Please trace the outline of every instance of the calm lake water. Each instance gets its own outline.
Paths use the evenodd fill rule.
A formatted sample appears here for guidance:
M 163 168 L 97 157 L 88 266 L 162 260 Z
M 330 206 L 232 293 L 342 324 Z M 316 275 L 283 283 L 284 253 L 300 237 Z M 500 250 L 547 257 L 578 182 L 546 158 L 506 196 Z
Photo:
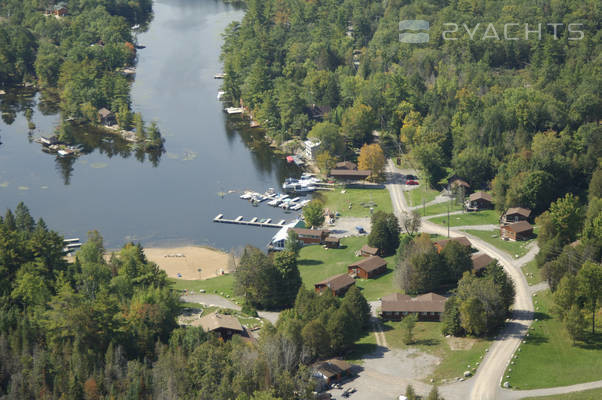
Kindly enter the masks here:
M 289 168 L 281 156 L 276 156 L 258 141 L 257 133 L 245 128 L 247 124 L 229 120 L 216 98 L 221 81 L 212 78 L 221 69 L 219 58 L 221 34 L 229 23 L 242 18 L 243 10 L 219 1 L 161 0 L 154 3 L 155 16 L 147 32 L 139 34 L 139 43 L 148 47 L 140 51 L 136 79 L 132 89 L 133 109 L 141 112 L 147 121 L 156 120 L 166 141 L 164 154 L 152 162 L 144 155 L 132 153 L 108 138 L 90 132 L 78 132 L 73 139 L 86 149 L 83 155 L 71 160 L 44 153 L 33 138 L 51 134 L 60 118 L 51 104 L 40 101 L 40 96 L 0 96 L 3 117 L 0 125 L 0 209 L 14 208 L 20 200 L 26 203 L 35 217 L 43 216 L 49 226 L 68 237 L 85 238 L 88 230 L 97 229 L 103 234 L 107 248 L 116 248 L 131 240 L 147 245 L 205 244 L 225 249 L 251 244 L 263 248 L 277 229 L 259 228 L 212 223 L 212 218 L 221 213 L 230 218 L 238 216 L 292 220 L 296 215 L 262 204 L 256 207 L 239 198 L 241 189 L 264 191 L 270 187 L 278 189 L 285 177 L 299 172 Z M 31 107 L 36 128 L 30 136 L 23 110 Z M 220 192 L 238 191 L 221 197 Z

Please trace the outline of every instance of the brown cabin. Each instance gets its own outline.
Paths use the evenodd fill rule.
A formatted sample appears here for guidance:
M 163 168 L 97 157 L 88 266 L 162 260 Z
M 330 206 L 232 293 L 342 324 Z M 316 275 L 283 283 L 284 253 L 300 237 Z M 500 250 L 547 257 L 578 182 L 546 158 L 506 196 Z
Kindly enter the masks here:
M 413 298 L 407 295 L 398 293 L 395 293 L 381 298 L 381 315 L 383 319 L 390 320 L 401 320 L 406 316 L 412 314 L 416 314 L 419 320 L 428 321 L 440 321 L 442 315 L 445 309 L 445 303 L 448 299 L 435 293 L 428 293 Z
M 360 250 L 360 256 L 365 257 L 367 257 L 376 256 L 380 254 L 380 250 L 378 248 L 372 247 L 366 244 L 365 243 Z
M 354 163 L 350 161 L 343 161 L 341 162 L 337 162 L 335 165 L 335 169 L 355 170 L 357 170 L 357 165 Z
M 360 170 L 338 169 L 331 169 L 329 175 L 330 177 L 341 180 L 365 180 L 369 178 L 371 174 L 371 170 Z
M 99 122 L 104 125 L 107 126 L 114 125 L 116 122 L 115 115 L 109 110 L 103 107 L 104 108 L 102 108 L 98 110 L 98 114 Z
M 440 253 L 446 246 L 449 242 L 454 241 L 459 243 L 464 246 L 469 247 L 471 247 L 471 242 L 465 237 L 457 237 L 453 238 L 447 239 L 437 241 L 433 243 L 436 248 L 438 253 Z
M 298 239 L 305 244 L 322 244 L 329 235 L 329 231 L 325 230 L 314 229 L 300 228 L 291 228 L 298 235 Z
M 347 274 L 339 274 L 326 279 L 322 281 L 315 284 L 315 293 L 321 293 L 330 290 L 334 296 L 343 296 L 351 286 L 355 284 L 355 280 Z
M 494 205 L 492 196 L 488 193 L 481 191 L 471 194 L 465 204 L 465 208 L 469 211 L 477 211 L 483 209 L 492 209 Z
M 231 339 L 234 334 L 242 335 L 245 331 L 238 319 L 230 315 L 220 314 L 215 312 L 201 318 L 199 322 L 204 331 L 217 333 L 222 340 L 226 340 Z
M 531 238 L 533 234 L 533 226 L 529 222 L 525 221 L 520 221 L 506 225 L 500 226 L 500 238 L 507 240 L 517 241 L 518 240 L 527 240 Z
M 474 274 L 478 275 L 491 263 L 495 261 L 496 260 L 492 258 L 488 255 L 484 253 L 478 253 L 480 254 L 476 254 L 471 257 L 473 265 L 473 269 L 472 270 Z
M 465 192 L 469 191 L 471 186 L 465 181 L 461 179 L 456 177 L 457 178 L 450 179 L 448 183 L 450 188 L 450 189 L 454 189 L 460 187 L 464 188 Z
M 328 248 L 339 248 L 340 246 L 340 239 L 332 236 L 329 236 L 324 239 L 324 245 Z
M 370 256 L 354 263 L 348 266 L 348 274 L 352 276 L 354 275 L 362 279 L 368 279 L 376 277 L 382 274 L 386 271 L 387 264 L 385 260 L 378 256 Z
M 523 221 L 528 221 L 531 214 L 531 210 L 526 208 L 518 207 L 512 207 L 507 210 L 501 217 L 500 222 L 503 225 Z

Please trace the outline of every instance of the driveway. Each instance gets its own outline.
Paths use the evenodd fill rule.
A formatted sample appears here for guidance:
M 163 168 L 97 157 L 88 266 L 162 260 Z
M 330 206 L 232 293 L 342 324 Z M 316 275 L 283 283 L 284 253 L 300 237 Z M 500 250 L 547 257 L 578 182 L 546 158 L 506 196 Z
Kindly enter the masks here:
M 195 294 L 182 296 L 179 299 L 184 302 L 196 303 L 211 307 L 217 307 L 235 310 L 236 311 L 240 311 L 242 307 L 219 295 L 213 294 Z M 279 317 L 279 312 L 262 311 L 258 311 L 258 315 L 274 324 L 276 323 Z

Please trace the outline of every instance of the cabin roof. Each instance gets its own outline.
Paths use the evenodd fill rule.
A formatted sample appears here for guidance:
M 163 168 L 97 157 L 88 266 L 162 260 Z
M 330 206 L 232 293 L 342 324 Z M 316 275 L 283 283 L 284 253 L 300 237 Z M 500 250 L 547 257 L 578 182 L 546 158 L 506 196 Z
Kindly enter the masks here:
M 518 207 L 511 207 L 513 208 L 509 208 L 506 212 L 506 215 L 509 215 L 518 214 L 526 218 L 530 217 L 531 211 L 531 210 L 526 208 Z
M 469 196 L 469 200 L 472 201 L 481 200 L 485 200 L 491 203 L 493 203 L 493 199 L 491 195 L 486 192 L 480 191 L 474 193 Z
M 378 256 L 371 256 L 364 259 L 353 263 L 348 266 L 351 267 L 357 267 L 367 272 L 371 272 L 380 268 L 387 265 L 387 262 L 382 258 Z
M 221 314 L 215 312 L 200 318 L 200 324 L 203 329 L 208 332 L 213 331 L 220 329 L 228 329 L 240 332 L 244 332 L 244 330 L 238 319 L 233 316 Z
M 484 253 L 479 253 L 481 254 L 476 254 L 471 257 L 473 264 L 473 270 L 477 271 L 482 269 L 484 268 L 492 262 L 494 261 L 494 259 L 488 255 Z
M 519 221 L 502 227 L 502 229 L 506 229 L 512 231 L 516 233 L 521 233 L 525 232 L 530 231 L 534 228 L 532 226 L 529 222 L 525 221 Z
M 407 295 L 399 294 L 397 293 L 392 295 L 386 296 L 381 299 L 381 310 L 385 312 L 443 312 L 445 308 L 446 297 L 431 292 L 413 298 Z
M 353 285 L 355 282 L 353 278 L 346 274 L 340 274 L 328 278 L 322 281 L 315 284 L 315 286 L 324 286 L 324 285 L 328 287 L 332 290 L 337 291 L 343 288 Z

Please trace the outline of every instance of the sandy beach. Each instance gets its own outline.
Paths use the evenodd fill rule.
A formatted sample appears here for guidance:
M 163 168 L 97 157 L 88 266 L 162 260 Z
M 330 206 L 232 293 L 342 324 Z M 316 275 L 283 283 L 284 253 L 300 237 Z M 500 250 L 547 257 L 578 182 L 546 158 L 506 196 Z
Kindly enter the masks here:
M 166 271 L 167 275 L 171 278 L 190 280 L 208 279 L 229 272 L 228 262 L 229 256 L 227 253 L 217 250 L 205 247 L 195 246 L 183 246 L 185 247 L 156 248 L 145 248 L 144 252 L 148 260 L 155 262 L 162 269 Z

